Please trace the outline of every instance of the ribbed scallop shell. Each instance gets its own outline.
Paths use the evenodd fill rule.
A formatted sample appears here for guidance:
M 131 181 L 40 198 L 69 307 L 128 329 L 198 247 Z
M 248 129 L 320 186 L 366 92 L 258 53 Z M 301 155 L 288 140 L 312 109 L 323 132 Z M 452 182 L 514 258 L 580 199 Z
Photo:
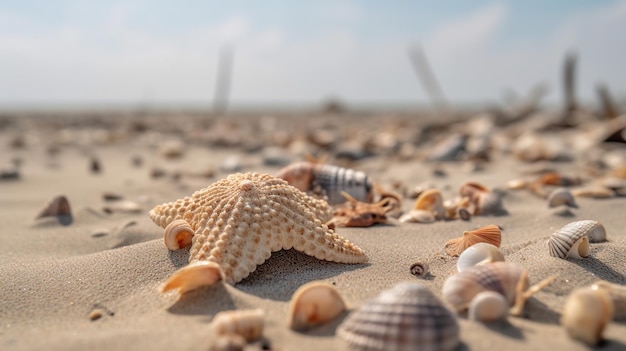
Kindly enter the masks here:
M 564 259 L 568 257 L 578 258 L 587 257 L 588 255 L 588 239 L 587 235 L 598 227 L 599 223 L 593 220 L 582 220 L 569 223 L 551 235 L 548 244 L 551 257 L 556 257 Z
M 349 316 L 338 328 L 338 335 L 344 339 L 353 347 L 360 350 L 367 350 L 406 351 L 410 350 L 443 351 L 456 349 L 459 343 L 459 327 L 455 315 L 443 305 L 439 299 L 425 287 L 418 283 L 401 283 L 390 289 L 382 292 L 379 296 L 363 305 Z
M 499 248 L 501 241 L 501 229 L 496 225 L 490 225 L 470 231 L 465 231 L 462 237 L 449 240 L 445 245 L 444 248 L 447 254 L 453 256 L 459 256 L 464 250 L 473 245 L 481 242 L 485 242 L 493 245 Z
M 468 308 L 473 298 L 479 293 L 483 291 L 494 291 L 499 293 L 506 297 L 509 305 L 513 304 L 515 298 L 517 285 L 520 280 L 525 269 L 517 264 L 506 262 L 494 262 L 489 264 L 474 266 L 447 278 L 443 285 L 442 292 L 444 300 L 452 306 L 456 311 L 462 311 Z M 524 284 L 524 290 L 528 285 L 527 280 Z
M 340 194 L 344 191 L 357 200 L 364 202 L 373 202 L 373 185 L 369 177 L 363 172 L 331 165 L 306 162 L 299 162 L 287 166 L 278 172 L 277 177 L 285 180 L 291 185 L 302 191 L 307 192 L 319 193 L 326 196 L 328 203 L 332 205 L 344 203 L 346 201 L 345 197 Z

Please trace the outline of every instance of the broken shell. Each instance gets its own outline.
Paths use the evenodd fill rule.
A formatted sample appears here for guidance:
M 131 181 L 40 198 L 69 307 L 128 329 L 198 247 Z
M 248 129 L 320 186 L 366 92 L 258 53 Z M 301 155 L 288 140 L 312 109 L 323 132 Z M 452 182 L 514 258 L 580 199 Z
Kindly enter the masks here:
M 166 292 L 170 290 L 177 290 L 180 294 L 197 289 L 203 286 L 209 286 L 223 279 L 223 274 L 221 268 L 217 263 L 209 261 L 196 261 L 179 269 L 170 276 L 161 289 L 161 292 Z
M 588 234 L 592 231 L 598 230 L 597 226 L 600 224 L 596 221 L 590 220 L 582 220 L 569 223 L 551 235 L 548 244 L 551 256 L 565 259 L 569 257 L 574 258 L 586 258 L 589 254 L 589 243 Z
M 173 251 L 178 250 L 191 245 L 194 232 L 192 228 L 188 222 L 182 219 L 174 221 L 167 225 L 164 231 L 164 240 L 165 244 L 168 249 Z
M 507 317 L 509 308 L 509 304 L 504 295 L 494 291 L 484 291 L 479 293 L 473 298 L 469 307 L 468 315 L 471 320 L 487 323 L 500 320 L 505 320 Z
M 548 196 L 547 200 L 548 202 L 548 206 L 551 208 L 563 205 L 567 205 L 568 207 L 579 208 L 575 201 L 574 197 L 570 191 L 566 188 L 557 188 L 551 192 Z
M 70 208 L 69 202 L 65 196 L 60 195 L 52 199 L 40 212 L 37 216 L 36 219 L 47 217 L 56 217 L 59 222 L 63 225 L 69 225 L 72 223 L 73 219 Z
M 513 315 L 520 315 L 527 299 L 540 290 L 551 283 L 556 277 L 550 277 L 545 279 L 529 288 L 528 275 L 528 270 L 514 263 L 508 262 L 494 262 L 487 264 L 474 266 L 447 278 L 444 283 L 442 293 L 444 300 L 448 303 L 458 312 L 466 310 L 475 296 L 482 291 L 494 291 L 503 295 L 506 299 L 511 307 L 509 313 Z
M 216 314 L 212 322 L 212 329 L 217 336 L 234 334 L 239 335 L 248 341 L 252 341 L 260 338 L 263 332 L 264 322 L 264 311 L 260 309 L 256 309 L 252 310 L 245 310 L 223 311 Z
M 456 318 L 452 312 L 447 309 L 435 295 L 422 285 L 415 283 L 401 283 L 390 289 L 382 292 L 379 296 L 363 305 L 357 310 L 350 314 L 338 328 L 337 334 L 355 348 L 371 350 L 438 350 L 442 351 L 455 350 L 459 343 L 459 326 Z
M 602 338 L 603 331 L 612 318 L 613 310 L 613 304 L 607 292 L 601 289 L 584 288 L 580 288 L 573 291 L 568 297 L 565 303 L 560 322 L 565 328 L 569 336 L 574 339 L 581 341 L 589 345 L 597 345 Z
M 429 272 L 429 266 L 427 263 L 423 262 L 414 262 L 410 267 L 410 273 L 417 277 L 422 277 L 426 276 Z
M 499 248 L 501 241 L 501 229 L 496 225 L 490 225 L 470 231 L 465 231 L 462 237 L 449 240 L 445 245 L 444 248 L 447 254 L 451 256 L 459 256 L 464 250 L 473 245 L 481 242 L 485 242 L 493 245 Z
M 402 223 L 410 222 L 413 223 L 431 223 L 436 221 L 435 215 L 432 212 L 424 210 L 412 210 L 407 213 L 401 216 L 398 220 Z
M 505 261 L 504 255 L 499 248 L 491 244 L 482 242 L 473 245 L 469 247 L 461 253 L 457 262 L 457 270 L 460 272 L 472 266 L 495 262 L 498 261 Z
M 305 330 L 328 322 L 334 319 L 346 310 L 346 305 L 336 289 L 330 284 L 319 282 L 310 282 L 300 287 L 294 294 L 290 303 L 288 324 L 291 329 L 298 330 Z
M 597 186 L 589 186 L 578 188 L 572 190 L 572 194 L 578 197 L 584 197 L 600 199 L 603 198 L 611 198 L 616 196 L 616 192 L 611 189 L 603 186 L 595 185 Z
M 617 320 L 626 320 L 626 286 L 612 283 L 603 280 L 599 280 L 592 284 L 591 287 L 593 289 L 603 290 L 607 292 L 613 303 L 614 309 L 613 318 Z
M 443 197 L 441 193 L 438 189 L 430 189 L 423 192 L 417 199 L 414 205 L 413 210 L 423 210 L 432 212 L 435 216 L 436 219 L 443 219 L 445 212 Z

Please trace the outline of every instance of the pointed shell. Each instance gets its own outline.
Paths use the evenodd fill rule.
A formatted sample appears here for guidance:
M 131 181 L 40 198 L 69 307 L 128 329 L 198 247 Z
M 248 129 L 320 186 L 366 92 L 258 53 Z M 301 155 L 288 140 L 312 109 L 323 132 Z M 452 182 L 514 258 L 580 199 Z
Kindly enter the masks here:
M 601 289 L 587 288 L 575 289 L 568 297 L 565 303 L 560 321 L 571 338 L 581 341 L 589 345 L 597 345 L 602 339 L 602 335 L 605 328 L 612 318 L 613 312 L 613 304 L 607 292 Z
M 310 282 L 300 287 L 294 294 L 290 304 L 288 322 L 290 328 L 296 330 L 306 330 L 316 326 L 324 324 L 334 319 L 346 310 L 346 305 L 339 293 L 332 285 L 321 282 Z
M 176 220 L 167 225 L 164 231 L 164 241 L 167 248 L 172 251 L 181 249 L 188 246 L 192 244 L 192 238 L 194 233 L 192 228 L 188 222 L 184 220 L 180 219 L 181 220 Z
M 36 219 L 47 217 L 56 217 L 59 222 L 63 225 L 70 225 L 73 220 L 70 208 L 69 202 L 65 196 L 60 195 L 54 198 L 49 202 L 46 205 L 40 212 L 37 216 Z
M 501 294 L 493 291 L 484 291 L 479 293 L 473 298 L 469 307 L 468 315 L 471 320 L 487 323 L 506 319 L 509 312 L 509 304 L 505 297 Z
M 453 256 L 459 256 L 464 250 L 473 245 L 480 242 L 485 242 L 493 245 L 499 248 L 501 241 L 501 229 L 496 225 L 490 225 L 470 231 L 465 231 L 462 237 L 449 240 L 445 245 L 444 248 L 447 254 Z
M 569 223 L 551 235 L 548 244 L 551 256 L 564 259 L 569 257 L 574 258 L 583 258 L 589 256 L 589 240 L 587 235 L 593 230 L 597 230 L 598 222 L 591 220 L 582 220 Z
M 459 257 L 457 263 L 457 270 L 460 272 L 472 266 L 501 261 L 505 261 L 504 255 L 500 249 L 494 245 L 485 242 L 472 245 L 462 252 Z
M 415 203 L 413 209 L 416 210 L 423 210 L 432 212 L 435 216 L 436 219 L 443 219 L 445 212 L 443 197 L 441 193 L 438 189 L 429 189 L 420 194 Z
M 578 208 L 578 206 L 572 193 L 566 188 L 557 188 L 549 194 L 547 199 L 548 203 L 548 207 L 552 208 L 560 206 L 565 205 L 569 207 Z
M 382 292 L 379 296 L 363 305 L 357 310 L 350 314 L 338 328 L 337 334 L 355 348 L 369 350 L 427 350 L 438 351 L 455 350 L 459 343 L 459 327 L 455 315 L 446 308 L 436 296 L 420 283 L 401 283 L 390 289 Z
M 248 341 L 252 341 L 260 338 L 263 332 L 264 322 L 264 311 L 260 309 L 256 309 L 252 310 L 245 310 L 223 311 L 216 314 L 211 324 L 212 325 L 212 329 L 217 336 L 234 334 L 239 335 L 246 339 Z

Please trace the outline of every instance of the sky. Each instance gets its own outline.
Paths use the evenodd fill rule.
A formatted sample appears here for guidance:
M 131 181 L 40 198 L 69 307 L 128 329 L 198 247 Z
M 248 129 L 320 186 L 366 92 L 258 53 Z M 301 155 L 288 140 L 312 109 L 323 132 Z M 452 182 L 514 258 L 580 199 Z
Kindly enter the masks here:
M 422 47 L 447 102 L 479 104 L 502 101 L 506 94 L 524 97 L 540 83 L 548 87 L 547 101 L 558 102 L 562 99 L 561 76 L 564 57 L 569 51 L 577 54 L 577 96 L 586 101 L 596 101 L 596 84 L 606 83 L 616 99 L 626 99 L 626 0 L 427 1 L 422 0 L 374 1 L 325 0 L 313 1 L 268 0 L 264 1 L 138 0 L 115 1 L 55 0 L 0 0 L 0 106 L 39 104 L 212 104 L 214 100 L 219 54 L 225 47 L 232 48 L 233 56 L 230 95 L 231 104 L 316 104 L 333 97 L 349 104 L 427 104 L 431 101 L 412 68 L 408 55 L 409 48 Z

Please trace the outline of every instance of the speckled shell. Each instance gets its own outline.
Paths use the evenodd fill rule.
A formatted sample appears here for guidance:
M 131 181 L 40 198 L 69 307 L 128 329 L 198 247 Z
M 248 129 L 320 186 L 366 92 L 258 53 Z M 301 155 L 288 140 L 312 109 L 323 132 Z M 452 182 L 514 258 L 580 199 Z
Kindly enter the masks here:
M 487 243 L 478 243 L 469 247 L 460 254 L 457 263 L 457 270 L 460 272 L 476 265 L 490 263 L 500 261 L 505 261 L 504 255 L 500 249 L 494 245 Z
M 455 315 L 445 307 L 437 297 L 425 287 L 418 283 L 400 283 L 394 287 L 381 293 L 378 297 L 366 303 L 347 317 L 338 329 L 337 334 L 344 339 L 353 347 L 360 350 L 383 350 L 387 351 L 406 350 L 450 351 L 456 349 L 459 343 L 459 327 Z
M 613 304 L 607 292 L 603 290 L 586 287 L 574 290 L 568 297 L 565 303 L 560 321 L 563 326 L 570 337 L 592 346 L 596 345 L 601 341 L 604 330 L 611 320 L 613 312 Z
M 589 232 L 597 228 L 599 222 L 591 220 L 582 220 L 569 223 L 552 234 L 548 242 L 549 251 L 551 256 L 564 259 L 569 257 L 576 258 L 583 258 L 588 256 L 589 252 L 589 240 L 587 236 Z
M 514 303 L 517 285 L 520 280 L 525 269 L 517 264 L 506 262 L 494 262 L 484 265 L 480 265 L 474 266 L 447 278 L 443 285 L 442 292 L 444 300 L 452 306 L 457 311 L 462 311 L 468 308 L 473 298 L 479 293 L 483 291 L 495 291 L 505 296 L 510 306 Z M 529 285 L 526 277 L 523 291 Z
M 328 203 L 332 205 L 344 203 L 347 200 L 341 194 L 342 191 L 347 193 L 358 201 L 367 202 L 373 202 L 373 185 L 369 177 L 363 172 L 331 165 L 306 162 L 299 162 L 286 166 L 277 173 L 277 177 L 285 180 L 291 185 L 305 192 L 310 192 L 326 196 Z
M 481 242 L 485 242 L 493 245 L 499 248 L 501 241 L 501 229 L 496 225 L 490 225 L 470 231 L 465 231 L 462 237 L 449 240 L 445 245 L 444 248 L 447 254 L 453 256 L 459 256 L 464 250 L 473 245 Z
M 253 310 L 244 310 L 224 311 L 216 314 L 211 324 L 212 329 L 216 335 L 224 335 L 235 334 L 244 337 L 248 342 L 260 338 L 263 332 L 264 322 L 264 312 L 260 309 L 255 309 Z

